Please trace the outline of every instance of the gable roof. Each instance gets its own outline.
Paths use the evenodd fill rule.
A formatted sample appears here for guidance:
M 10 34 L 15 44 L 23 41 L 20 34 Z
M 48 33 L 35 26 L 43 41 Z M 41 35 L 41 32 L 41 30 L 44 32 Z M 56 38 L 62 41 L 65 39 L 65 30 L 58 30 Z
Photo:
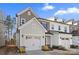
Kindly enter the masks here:
M 17 13 L 16 15 L 20 15 L 24 13 L 29 10 L 33 12 L 32 13 L 36 16 L 34 17 L 38 17 L 40 16 L 36 15 L 36 12 L 35 14 L 30 6 L 29 8 L 27 8 Z
M 78 25 L 78 21 L 74 20 L 75 19 L 71 19 L 64 22 L 67 24 L 70 23 L 70 25 L 73 25 L 77 23 Z
M 63 22 L 54 21 L 42 18 L 36 18 L 40 21 L 51 22 L 59 23 L 61 24 L 70 25 Z
M 33 18 L 32 19 L 28 21 L 17 29 L 22 29 L 23 27 L 27 25 L 34 20 L 38 23 L 45 32 L 47 32 L 47 31 L 42 25 L 41 23 L 40 25 L 40 23 L 35 17 Z

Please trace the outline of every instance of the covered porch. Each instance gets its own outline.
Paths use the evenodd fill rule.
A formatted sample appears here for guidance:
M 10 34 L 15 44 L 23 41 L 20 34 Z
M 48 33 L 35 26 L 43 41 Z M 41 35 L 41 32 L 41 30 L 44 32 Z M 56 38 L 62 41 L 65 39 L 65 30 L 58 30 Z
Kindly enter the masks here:
M 47 46 L 52 47 L 52 39 L 53 33 L 52 33 L 49 32 L 45 33 L 45 45 L 49 45 Z

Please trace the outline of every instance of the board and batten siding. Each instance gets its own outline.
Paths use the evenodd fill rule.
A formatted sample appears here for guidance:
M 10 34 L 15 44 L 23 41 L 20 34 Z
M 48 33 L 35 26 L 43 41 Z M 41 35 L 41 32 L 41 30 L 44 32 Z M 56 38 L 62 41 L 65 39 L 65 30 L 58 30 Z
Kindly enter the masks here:
M 23 24 L 25 25 L 20 29 L 20 46 L 24 46 L 28 44 L 26 42 L 25 44 L 26 38 L 26 36 L 32 36 L 32 37 L 36 36 L 40 36 L 41 38 L 40 37 L 41 42 L 41 46 L 44 45 L 45 45 L 45 32 L 43 28 L 41 28 L 41 27 L 38 23 L 38 22 L 34 20 L 30 20 L 30 21 L 27 25 Z M 22 36 L 23 34 L 23 38 Z M 31 40 L 33 40 L 32 38 Z M 30 42 L 29 43 L 30 45 Z

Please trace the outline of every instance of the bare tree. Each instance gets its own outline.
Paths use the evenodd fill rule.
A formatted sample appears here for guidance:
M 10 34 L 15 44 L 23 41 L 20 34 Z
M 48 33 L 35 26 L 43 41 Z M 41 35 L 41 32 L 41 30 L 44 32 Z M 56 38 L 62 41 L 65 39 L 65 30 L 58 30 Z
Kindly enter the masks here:
M 12 36 L 12 31 L 14 26 L 14 22 L 13 17 L 12 19 L 10 15 L 9 14 L 6 18 L 6 19 L 5 23 L 7 28 L 7 31 L 8 35 L 7 33 L 8 39 L 12 39 L 9 37 Z

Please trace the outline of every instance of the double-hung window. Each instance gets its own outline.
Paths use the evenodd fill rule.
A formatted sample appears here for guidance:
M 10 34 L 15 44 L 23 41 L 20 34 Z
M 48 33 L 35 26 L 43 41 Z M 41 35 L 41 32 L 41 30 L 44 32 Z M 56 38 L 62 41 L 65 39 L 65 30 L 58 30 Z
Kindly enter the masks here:
M 64 31 L 67 32 L 67 27 L 66 28 L 65 26 Z
M 58 26 L 58 30 L 61 30 L 61 28 L 62 27 Z
M 54 29 L 54 25 L 52 25 L 51 29 Z

